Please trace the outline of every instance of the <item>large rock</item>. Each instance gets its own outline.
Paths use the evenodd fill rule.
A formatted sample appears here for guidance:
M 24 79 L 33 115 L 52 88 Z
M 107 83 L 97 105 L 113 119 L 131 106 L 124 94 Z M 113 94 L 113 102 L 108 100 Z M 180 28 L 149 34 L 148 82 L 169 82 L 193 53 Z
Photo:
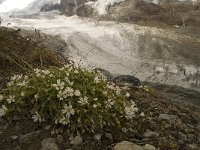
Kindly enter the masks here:
M 121 76 L 117 76 L 114 80 L 114 82 L 121 83 L 121 84 L 125 84 L 126 86 L 126 84 L 135 86 L 139 86 L 140 84 L 140 80 L 137 78 L 133 76 L 129 75 L 119 75 Z
M 149 144 L 145 144 L 147 145 L 143 146 L 144 150 L 155 150 L 157 149 L 153 146 Z
M 116 144 L 116 146 L 112 149 L 115 150 L 144 150 L 142 147 L 135 144 L 127 141 L 123 141 L 123 142 Z
M 71 145 L 78 146 L 82 144 L 83 142 L 83 140 L 81 136 L 77 136 L 73 138 L 70 142 Z
M 41 145 L 41 150 L 59 150 L 58 145 L 56 143 L 55 139 L 51 138 L 46 139 L 42 140 Z

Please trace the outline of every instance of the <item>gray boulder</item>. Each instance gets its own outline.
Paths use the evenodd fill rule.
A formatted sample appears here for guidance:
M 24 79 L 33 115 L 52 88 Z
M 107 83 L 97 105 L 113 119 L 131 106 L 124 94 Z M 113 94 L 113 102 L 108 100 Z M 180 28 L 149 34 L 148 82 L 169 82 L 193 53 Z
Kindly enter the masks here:
M 116 146 L 112 149 L 115 150 L 144 150 L 142 147 L 135 144 L 127 141 L 123 141 L 123 142 L 116 144 Z
M 46 139 L 42 140 L 41 145 L 41 150 L 59 150 L 58 145 L 56 143 L 55 139 L 51 138 Z
M 129 75 L 119 75 L 121 76 L 117 76 L 114 80 L 114 82 L 122 84 L 126 84 L 125 85 L 127 84 L 133 86 L 137 86 L 141 85 L 140 82 L 140 80 L 136 77 Z

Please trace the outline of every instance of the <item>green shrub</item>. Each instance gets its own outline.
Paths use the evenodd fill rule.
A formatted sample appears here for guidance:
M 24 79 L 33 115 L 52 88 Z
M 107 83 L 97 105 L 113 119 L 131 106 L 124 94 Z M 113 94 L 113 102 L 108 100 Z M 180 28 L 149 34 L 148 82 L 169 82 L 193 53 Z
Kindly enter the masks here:
M 120 127 L 124 121 L 128 121 L 133 120 L 138 109 L 133 101 L 128 101 L 126 97 L 128 94 L 123 91 L 113 83 L 108 83 L 103 75 L 95 71 L 90 71 L 73 65 L 69 65 L 62 68 L 53 67 L 46 70 L 35 69 L 33 73 L 28 75 L 16 75 L 12 77 L 6 88 L 0 94 L 0 117 L 12 118 L 15 114 L 26 114 L 32 118 L 36 122 L 50 121 L 61 125 L 67 126 L 68 131 L 71 133 L 77 132 L 81 133 L 86 132 L 95 132 L 102 129 L 105 126 L 109 126 Z

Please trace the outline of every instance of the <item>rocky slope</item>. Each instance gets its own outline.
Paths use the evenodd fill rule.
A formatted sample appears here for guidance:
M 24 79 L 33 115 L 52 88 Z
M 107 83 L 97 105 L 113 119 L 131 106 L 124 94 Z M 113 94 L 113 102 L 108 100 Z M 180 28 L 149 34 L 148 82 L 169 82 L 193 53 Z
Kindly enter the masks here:
M 133 147 L 135 142 L 137 148 L 143 150 L 149 150 L 149 148 L 165 150 L 173 149 L 176 150 L 182 150 L 199 149 L 200 144 L 199 137 L 200 132 L 199 125 L 199 111 L 194 112 L 194 108 L 179 102 L 174 102 L 161 96 L 157 92 L 150 88 L 142 88 L 125 86 L 123 82 L 117 82 L 122 88 L 126 88 L 130 94 L 130 99 L 134 99 L 138 107 L 142 113 L 139 118 L 136 119 L 129 130 L 123 129 L 123 131 L 112 128 L 106 128 L 101 132 L 94 134 L 86 134 L 71 138 L 70 135 L 66 134 L 65 130 L 57 127 L 49 122 L 39 123 L 33 123 L 33 121 L 23 115 L 17 116 L 11 122 L 3 118 L 0 119 L 0 149 L 9 150 L 17 149 L 26 150 L 26 149 L 33 150 L 37 150 L 39 149 L 44 150 L 49 149 L 53 150 L 64 149 L 79 149 L 92 150 L 97 149 L 101 150 L 108 149 L 126 148 L 130 146 Z M 26 47 L 35 48 L 46 47 L 48 46 L 59 52 L 63 41 L 61 41 L 57 38 L 33 32 L 34 31 L 19 31 L 16 34 L 15 30 L 6 30 L 5 28 L 0 30 L 3 35 L 1 45 L 5 45 L 8 41 L 12 46 L 16 48 L 15 54 L 22 53 L 21 49 Z M 33 59 L 31 48 L 28 51 L 22 51 L 26 58 L 21 58 L 34 67 L 38 67 L 37 63 L 41 65 L 41 60 L 35 59 L 34 63 L 30 61 Z M 63 65 L 56 61 L 46 59 L 43 63 L 45 66 L 52 65 Z M 1 61 L 5 61 L 10 62 L 10 65 L 17 68 L 16 64 L 1 55 Z M 16 73 L 16 71 L 12 70 L 11 74 Z M 123 141 L 128 141 L 133 143 L 125 142 L 118 144 Z M 20 70 L 20 67 L 18 67 L 18 74 Z M 18 44 L 20 40 L 22 44 Z M 37 45 L 33 45 L 36 41 Z M 2 68 L 2 69 L 6 72 L 8 71 Z M 9 55 L 13 58 L 13 55 Z
M 168 29 L 160 29 L 153 27 L 147 27 L 124 23 L 100 21 L 98 22 L 92 19 L 73 17 L 56 16 L 47 20 L 42 18 L 49 17 L 48 16 L 40 16 L 40 19 L 16 19 L 8 18 L 7 22 L 12 22 L 10 26 L 14 27 L 17 26 L 23 28 L 31 29 L 34 26 L 39 29 L 48 34 L 57 35 L 64 39 L 68 46 L 68 50 L 63 53 L 65 55 L 69 55 L 76 61 L 82 59 L 82 63 L 91 67 L 96 67 L 105 69 L 115 74 L 127 74 L 134 75 L 143 81 L 152 82 L 156 82 L 164 84 L 169 84 L 199 90 L 200 88 L 200 70 L 199 66 L 200 55 L 199 51 L 200 47 L 200 41 L 198 37 L 189 35 Z
M 131 94 L 130 98 L 135 100 L 140 110 L 144 112 L 132 126 L 131 130 L 122 132 L 115 129 L 106 128 L 101 133 L 94 135 L 84 135 L 72 138 L 63 131 L 48 123 L 36 124 L 27 118 L 19 117 L 12 122 L 2 119 L 0 121 L 0 149 L 46 149 L 50 148 L 55 150 L 60 149 L 111 149 L 119 142 L 126 140 L 142 146 L 150 144 L 159 149 L 167 150 L 171 149 L 180 150 L 199 149 L 200 145 L 199 112 L 198 110 L 194 112 L 194 108 L 179 102 L 171 102 L 178 100 L 169 86 L 162 88 L 162 85 L 157 85 L 157 83 L 177 85 L 182 89 L 176 88 L 176 92 L 179 90 L 180 97 L 187 97 L 188 102 L 196 98 L 194 104 L 199 104 L 200 79 L 199 56 L 200 42 L 198 32 L 198 28 L 192 33 L 186 34 L 189 30 L 174 30 L 170 28 L 165 28 L 159 29 L 156 27 L 143 26 L 127 23 L 122 23 L 111 21 L 102 21 L 74 16 L 71 17 L 59 16 L 49 13 L 42 13 L 34 19 L 7 18 L 5 15 L 3 25 L 8 25 L 13 28 L 22 28 L 31 30 L 31 36 L 36 37 L 30 40 L 41 43 L 44 46 L 55 46 L 55 49 L 62 50 L 63 56 L 71 56 L 72 59 L 87 67 L 96 67 L 108 70 L 115 76 L 121 74 L 128 74 L 133 75 L 146 82 L 154 82 L 156 87 L 164 93 L 170 93 L 171 100 L 164 98 L 152 89 L 142 89 L 133 87 L 129 89 Z M 109 7 L 109 11 L 117 12 L 130 3 L 120 3 L 121 8 L 115 5 Z M 39 35 L 40 30 L 45 33 L 52 35 L 50 39 L 54 39 L 53 45 L 50 40 L 48 43 L 49 36 Z M 63 38 L 66 43 L 60 42 L 57 37 Z M 22 39 L 27 42 L 27 33 L 22 32 L 26 37 Z M 189 88 L 184 94 L 182 87 Z M 153 8 L 158 6 L 151 5 Z

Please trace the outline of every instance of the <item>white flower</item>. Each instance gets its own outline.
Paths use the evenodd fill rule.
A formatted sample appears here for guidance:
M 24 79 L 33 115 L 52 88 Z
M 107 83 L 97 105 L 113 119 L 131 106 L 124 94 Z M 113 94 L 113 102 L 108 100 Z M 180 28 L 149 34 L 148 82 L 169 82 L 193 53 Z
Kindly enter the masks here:
M 109 92 L 105 91 L 102 93 L 106 96 L 108 93 Z
M 1 117 L 5 115 L 8 109 L 7 108 L 5 105 L 2 105 L 2 108 L 0 108 L 0 117 Z
M 51 78 L 55 76 L 52 74 L 50 74 L 49 77 L 51 77 Z
M 94 80 L 95 83 L 99 83 L 100 81 L 99 77 L 95 77 Z
M 9 81 L 11 82 L 7 82 L 9 83 L 6 85 L 11 86 L 14 84 L 14 81 Z
M 70 116 L 75 114 L 75 110 L 73 108 L 71 104 L 67 105 L 68 104 L 64 105 L 64 107 L 62 111 L 63 114 L 66 114 L 67 117 L 71 117 Z
M 125 110 L 126 116 L 127 119 L 131 119 L 135 117 L 135 113 L 138 112 L 138 108 L 136 107 L 134 106 L 136 106 L 135 102 L 131 101 L 131 105 L 130 106 L 126 106 L 124 112 Z
M 42 77 L 44 80 L 45 76 L 46 75 L 41 75 L 41 79 Z
M 113 101 L 110 99 L 107 100 L 109 101 L 105 101 L 106 107 L 106 108 L 110 108 L 114 105 L 114 101 Z
M 63 67 L 58 70 L 62 71 L 65 70 L 65 67 Z
M 75 70 L 74 73 L 77 74 L 79 73 L 78 70 Z
M 36 68 L 37 69 L 34 69 L 35 74 L 36 72 L 36 76 L 39 76 L 37 77 L 41 76 L 41 69 Z
M 142 117 L 146 116 L 145 115 L 143 111 L 140 115 Z
M 64 89 L 64 87 L 65 83 L 63 81 L 62 83 L 60 79 L 58 79 L 57 82 L 57 84 L 53 84 L 53 86 L 57 89 L 55 90 L 60 90 Z
M 94 104 L 93 103 L 93 108 L 97 108 L 98 105 Z
M 39 77 L 42 75 L 39 73 L 37 73 L 36 76 Z
M 24 81 L 21 82 L 16 85 L 22 86 L 26 86 L 28 82 Z
M 49 75 L 50 73 L 50 71 L 48 70 L 43 70 L 42 73 L 46 74 L 44 75 Z
M 82 95 L 81 94 L 79 90 L 76 90 L 74 93 L 74 95 L 78 97 Z
M 60 90 L 57 95 L 57 99 L 58 97 L 60 100 L 64 100 L 62 99 L 67 98 L 67 94 L 66 91 L 62 91 Z
M 20 94 L 23 98 L 25 96 L 25 92 L 23 92 Z
M 66 117 L 63 116 L 60 120 L 59 118 L 59 123 L 65 125 L 69 124 L 69 119 L 70 118 Z
M 27 80 L 28 78 L 28 76 L 26 74 L 24 77 L 24 80 Z
M 107 85 L 108 88 L 112 90 L 116 89 L 115 88 L 113 84 L 111 85 Z
M 69 87 L 68 86 L 65 90 L 65 92 L 67 96 L 72 96 L 70 97 L 74 96 L 74 89 L 73 89 Z
M 37 111 L 32 117 L 32 118 L 34 121 L 35 122 L 42 122 L 42 119 L 39 113 Z
M 119 95 L 121 94 L 121 90 L 118 86 L 114 89 L 116 90 L 116 94 Z
M 131 100 L 130 103 L 131 101 L 131 107 L 135 107 L 136 105 L 136 103 L 135 102 Z
M 10 95 L 8 99 L 7 100 L 7 101 L 9 104 L 13 102 L 15 102 L 15 96 Z
M 3 97 L 4 99 L 3 95 L 0 95 L 0 102 L 3 101 Z
M 22 75 L 13 75 L 15 76 L 11 77 L 11 80 L 14 81 L 20 80 L 22 77 Z
M 11 80 L 14 81 L 18 78 L 18 75 L 15 75 L 11 77 Z
M 130 97 L 130 93 L 127 92 L 126 95 L 126 97 Z
M 99 99 L 95 98 L 94 101 L 97 101 Z
M 38 94 L 35 94 L 34 97 L 37 101 L 38 98 Z
M 68 68 L 72 65 L 66 64 L 68 65 L 64 65 L 64 68 Z
M 88 97 L 85 96 L 84 98 L 80 97 L 78 103 L 82 104 L 80 105 L 84 105 L 88 104 Z

